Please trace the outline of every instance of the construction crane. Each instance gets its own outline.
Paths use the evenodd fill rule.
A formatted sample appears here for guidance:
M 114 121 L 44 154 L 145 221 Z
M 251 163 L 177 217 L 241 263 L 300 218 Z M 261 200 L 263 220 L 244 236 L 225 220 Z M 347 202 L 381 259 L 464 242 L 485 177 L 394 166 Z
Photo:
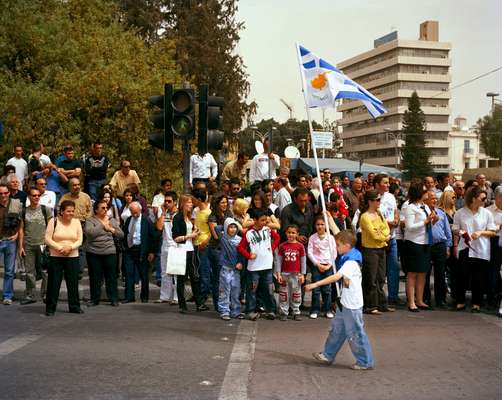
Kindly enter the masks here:
M 293 118 L 293 106 L 285 101 L 285 100 L 281 98 L 280 100 L 285 106 L 289 111 L 290 116 L 289 119 L 292 120 Z

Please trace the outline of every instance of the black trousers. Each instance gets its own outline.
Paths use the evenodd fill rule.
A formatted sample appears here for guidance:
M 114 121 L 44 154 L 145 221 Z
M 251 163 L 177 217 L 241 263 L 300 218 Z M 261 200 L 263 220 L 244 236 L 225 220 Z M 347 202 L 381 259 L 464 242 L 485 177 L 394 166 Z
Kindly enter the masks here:
M 489 261 L 482 259 L 469 257 L 469 249 L 463 249 L 459 255 L 457 287 L 456 300 L 457 304 L 465 304 L 466 299 L 465 295 L 469 282 L 469 278 L 471 278 L 472 305 L 482 305 L 484 284 L 486 275 L 489 268 Z
M 100 302 L 102 285 L 104 276 L 108 300 L 113 303 L 118 302 L 117 273 L 116 264 L 117 254 L 102 255 L 90 253 L 86 253 L 90 280 L 90 286 L 91 302 L 97 304 Z
M 490 265 L 487 272 L 488 272 L 486 279 L 486 288 L 487 302 L 490 304 L 494 304 L 497 299 L 497 297 L 502 291 L 502 283 L 500 274 L 502 262 L 502 248 L 498 246 L 499 237 L 497 236 L 491 238 L 491 256 Z
M 140 297 L 142 301 L 148 301 L 149 297 L 149 264 L 147 259 L 141 257 L 139 246 L 134 246 L 126 250 L 124 254 L 124 259 L 126 271 L 126 276 L 125 299 L 131 301 L 135 301 L 135 293 L 134 289 L 135 281 L 134 282 L 135 271 L 138 271 L 141 283 L 141 288 Z
M 370 310 L 377 308 L 382 308 L 387 306 L 387 297 L 384 290 L 384 286 L 386 278 L 386 250 L 383 248 L 369 248 L 363 247 L 362 250 L 363 257 L 362 278 L 362 283 L 365 308 Z
M 192 290 L 196 305 L 199 306 L 203 303 L 202 302 L 200 291 L 200 277 L 198 271 L 197 264 L 194 259 L 195 255 L 195 251 L 188 251 L 186 254 L 186 271 L 185 275 L 177 275 L 177 291 L 178 301 L 180 309 L 184 309 L 188 306 L 186 305 L 185 292 L 185 281 L 189 277 Z
M 436 305 L 439 305 L 446 302 L 446 277 L 445 273 L 446 269 L 446 256 L 447 248 L 445 243 L 438 243 L 431 246 L 431 260 L 434 276 L 434 297 Z M 430 304 L 431 298 L 430 282 L 431 270 L 429 269 L 426 276 L 426 281 L 424 291 L 424 301 Z
M 64 276 L 67 288 L 69 311 L 74 312 L 80 310 L 79 294 L 78 289 L 79 272 L 80 268 L 78 257 L 55 257 L 51 256 L 49 260 L 48 273 L 47 293 L 46 296 L 46 312 L 54 313 L 56 310 L 62 281 Z

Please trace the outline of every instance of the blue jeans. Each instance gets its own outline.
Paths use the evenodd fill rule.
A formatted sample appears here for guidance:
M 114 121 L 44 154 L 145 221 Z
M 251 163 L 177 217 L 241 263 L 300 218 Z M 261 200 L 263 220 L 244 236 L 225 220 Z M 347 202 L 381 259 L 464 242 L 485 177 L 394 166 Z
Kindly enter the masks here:
M 97 201 L 99 196 L 99 192 L 102 186 L 106 183 L 106 179 L 102 179 L 104 180 L 88 180 L 87 185 L 88 193 L 92 200 Z
M 387 275 L 388 301 L 394 301 L 398 300 L 399 288 L 399 277 L 400 271 L 398 259 L 397 244 L 396 239 L 391 239 L 389 243 L 389 248 L 388 248 L 386 261 Z
M 235 267 L 222 267 L 220 271 L 219 282 L 219 288 L 218 311 L 221 315 L 229 315 L 232 317 L 237 317 L 240 313 L 240 271 L 235 269 Z
M 323 303 L 322 307 L 322 311 L 326 312 L 330 311 L 331 307 L 332 300 L 331 289 L 331 285 L 327 284 L 320 287 L 316 288 L 312 291 L 312 300 L 310 313 L 318 313 L 321 311 L 320 302 L 321 294 Z M 312 276 L 312 282 L 314 283 L 323 279 L 333 274 L 333 268 L 323 272 L 320 272 L 316 266 L 313 266 L 311 270 Z
M 271 268 L 266 270 L 254 271 L 247 271 L 246 304 L 246 313 L 256 312 L 256 302 L 257 292 L 260 292 L 266 312 L 275 312 L 276 308 L 276 303 L 273 295 L 274 289 Z
M 206 302 L 210 294 L 212 294 L 214 307 L 217 309 L 219 290 L 219 276 L 221 267 L 219 263 L 219 259 L 220 249 L 213 247 L 207 247 L 204 249 L 198 251 L 199 259 L 199 264 L 201 292 L 201 297 L 204 303 Z
M 3 295 L 3 299 L 12 299 L 14 294 L 13 282 L 15 273 L 15 265 L 17 246 L 15 240 L 9 241 L 5 240 L 0 242 L 0 253 L 3 254 L 4 260 L 4 272 Z
M 331 323 L 331 328 L 328 336 L 326 340 L 325 347 L 323 353 L 331 362 L 334 362 L 337 354 L 346 340 L 347 340 L 358 365 L 365 367 L 374 367 L 374 361 L 371 346 L 364 330 L 364 326 L 362 308 L 358 309 L 349 309 L 344 306 L 342 311 L 338 308 L 334 318 Z

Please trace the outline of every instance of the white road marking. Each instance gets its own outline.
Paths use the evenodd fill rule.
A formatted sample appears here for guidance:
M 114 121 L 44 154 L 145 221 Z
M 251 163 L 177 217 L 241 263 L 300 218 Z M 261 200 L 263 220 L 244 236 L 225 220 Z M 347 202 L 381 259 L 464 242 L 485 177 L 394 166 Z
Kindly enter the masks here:
M 5 341 L 0 344 L 0 358 L 1 358 L 13 352 L 18 350 L 27 345 L 41 338 L 41 335 L 25 334 L 20 335 L 16 336 Z
M 242 320 L 240 323 L 236 338 L 225 374 L 218 400 L 248 400 L 248 387 L 255 350 L 256 332 L 257 326 L 256 322 Z

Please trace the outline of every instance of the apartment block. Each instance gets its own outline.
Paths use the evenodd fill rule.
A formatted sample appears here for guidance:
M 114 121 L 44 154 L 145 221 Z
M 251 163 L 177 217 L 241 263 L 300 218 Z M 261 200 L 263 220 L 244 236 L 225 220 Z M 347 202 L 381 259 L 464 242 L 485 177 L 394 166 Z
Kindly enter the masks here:
M 451 44 L 439 41 L 439 24 L 435 21 L 426 21 L 420 25 L 418 40 L 401 40 L 396 31 L 375 40 L 373 49 L 339 63 L 338 67 L 346 74 L 382 100 L 388 112 L 375 120 L 367 112 L 364 106 L 358 101 L 344 101 L 337 109 L 343 114 L 339 123 L 342 127 L 343 149 L 343 158 L 362 159 L 366 162 L 384 166 L 396 167 L 401 163 L 400 150 L 404 143 L 401 137 L 403 115 L 407 108 L 407 102 L 413 91 L 417 91 L 426 120 L 426 146 L 431 149 L 431 162 L 436 172 L 449 171 L 449 159 L 448 140 L 450 128 L 449 121 L 450 110 L 449 106 L 450 94 L 450 55 Z

